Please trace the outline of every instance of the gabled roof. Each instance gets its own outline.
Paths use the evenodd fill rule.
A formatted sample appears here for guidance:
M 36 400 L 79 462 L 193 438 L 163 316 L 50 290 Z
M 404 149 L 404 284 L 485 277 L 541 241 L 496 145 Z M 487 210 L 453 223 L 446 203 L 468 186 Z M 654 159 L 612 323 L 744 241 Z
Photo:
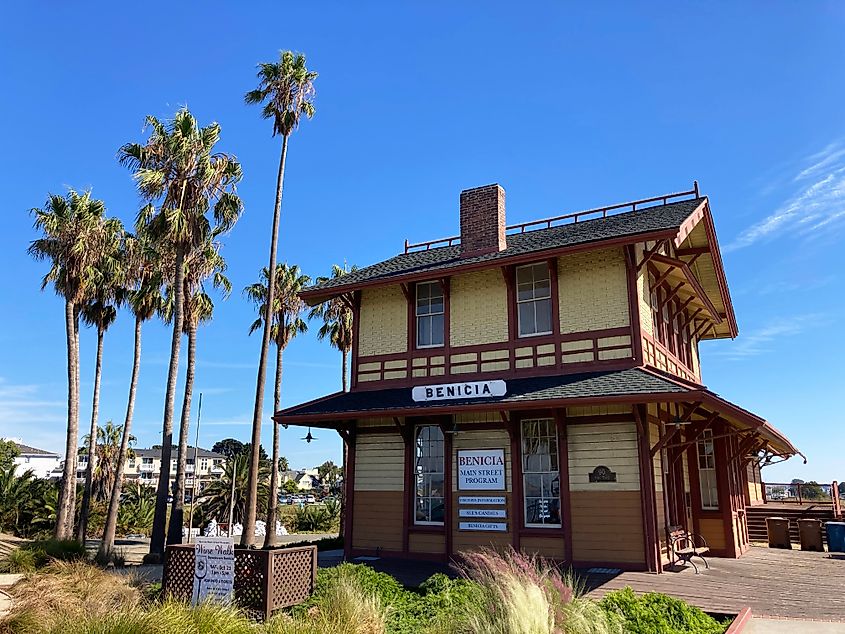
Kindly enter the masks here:
M 56 457 L 60 457 L 60 454 L 36 448 L 22 444 L 13 441 L 17 448 L 21 456 L 35 456 Z
M 144 448 L 134 449 L 134 452 L 137 457 L 146 457 L 161 458 L 161 447 L 154 448 Z M 225 455 L 213 452 L 202 448 L 198 448 L 197 453 L 197 458 L 218 458 L 225 459 Z M 188 460 L 194 458 L 194 446 L 188 446 L 187 451 Z M 172 458 L 175 459 L 178 457 L 178 446 L 174 446 L 172 450 Z
M 436 274 L 444 274 L 452 269 L 472 267 L 478 268 L 489 263 L 503 264 L 527 255 L 554 252 L 596 243 L 635 238 L 651 239 L 673 237 L 687 218 L 706 202 L 706 197 L 696 197 L 685 200 L 656 205 L 623 213 L 507 235 L 507 248 L 503 251 L 470 257 L 460 257 L 460 246 L 447 246 L 403 253 L 381 262 L 354 271 L 340 278 L 333 278 L 304 290 L 302 296 L 306 301 L 315 302 L 337 294 L 342 291 L 368 285 L 389 283 Z

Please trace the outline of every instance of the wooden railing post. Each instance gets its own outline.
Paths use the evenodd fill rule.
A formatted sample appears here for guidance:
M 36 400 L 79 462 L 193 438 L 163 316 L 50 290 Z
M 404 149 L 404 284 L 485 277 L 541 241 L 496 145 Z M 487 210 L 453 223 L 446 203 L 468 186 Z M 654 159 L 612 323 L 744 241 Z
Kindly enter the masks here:
M 831 497 L 833 505 L 834 515 L 836 519 L 842 519 L 841 499 L 839 493 L 839 486 L 838 482 L 834 480 L 831 485 Z

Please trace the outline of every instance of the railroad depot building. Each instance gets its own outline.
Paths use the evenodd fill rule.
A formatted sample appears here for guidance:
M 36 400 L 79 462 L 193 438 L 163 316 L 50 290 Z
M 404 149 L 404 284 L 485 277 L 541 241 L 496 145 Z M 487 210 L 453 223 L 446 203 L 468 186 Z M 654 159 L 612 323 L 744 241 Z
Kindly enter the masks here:
M 336 298 L 351 308 L 354 320 L 351 389 L 277 412 L 276 422 L 338 430 L 347 447 L 345 554 L 445 560 L 469 548 L 510 546 L 575 565 L 658 571 L 670 560 L 669 527 L 680 526 L 705 537 L 714 555 L 738 558 L 750 547 L 744 509 L 761 500 L 759 461 L 798 453 L 789 440 L 761 418 L 707 389 L 702 381 L 698 347 L 701 340 L 736 338 L 737 327 L 708 200 L 694 190 L 507 227 L 504 190 L 496 184 L 463 191 L 460 196 L 460 236 L 410 246 L 397 256 L 305 290 L 301 297 L 310 304 Z

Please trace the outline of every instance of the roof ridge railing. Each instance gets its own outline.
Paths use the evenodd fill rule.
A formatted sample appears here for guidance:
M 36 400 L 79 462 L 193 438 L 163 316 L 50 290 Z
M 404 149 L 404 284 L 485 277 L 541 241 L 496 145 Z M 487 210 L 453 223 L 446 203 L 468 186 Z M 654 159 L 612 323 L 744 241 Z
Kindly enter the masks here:
M 698 182 L 694 180 L 693 189 L 596 208 L 507 226 L 506 231 L 512 234 L 523 233 L 527 230 L 546 229 L 550 228 L 558 223 L 564 224 L 568 221 L 572 224 L 585 220 L 587 216 L 595 216 L 600 214 L 600 218 L 605 218 L 609 215 L 647 209 L 658 205 L 652 203 L 659 203 L 665 206 L 670 201 L 689 196 L 699 198 L 699 189 Z M 420 251 L 443 246 L 451 246 L 460 243 L 460 235 L 416 243 L 411 243 L 406 239 L 404 245 L 404 252 Z

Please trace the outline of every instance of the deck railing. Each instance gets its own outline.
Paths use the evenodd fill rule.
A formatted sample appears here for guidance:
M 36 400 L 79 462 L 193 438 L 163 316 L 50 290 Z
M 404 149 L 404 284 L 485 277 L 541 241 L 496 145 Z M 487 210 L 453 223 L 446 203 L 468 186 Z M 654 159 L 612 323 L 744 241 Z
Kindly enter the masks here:
M 813 481 L 804 483 L 779 483 L 763 482 L 765 501 L 772 502 L 823 505 L 831 505 L 837 517 L 841 517 L 841 504 L 839 484 L 835 481 L 830 484 L 820 484 Z
M 545 229 L 562 224 L 572 224 L 598 218 L 605 218 L 609 215 L 641 210 L 660 205 L 665 205 L 683 198 L 699 198 L 699 191 L 698 182 L 694 180 L 693 189 L 686 191 L 673 193 L 575 212 L 507 226 L 505 231 L 510 234 L 524 233 L 528 230 Z M 405 254 L 414 251 L 429 250 L 436 247 L 449 246 L 460 243 L 460 236 L 452 236 L 444 238 L 416 243 L 410 243 L 405 239 L 404 248 Z

